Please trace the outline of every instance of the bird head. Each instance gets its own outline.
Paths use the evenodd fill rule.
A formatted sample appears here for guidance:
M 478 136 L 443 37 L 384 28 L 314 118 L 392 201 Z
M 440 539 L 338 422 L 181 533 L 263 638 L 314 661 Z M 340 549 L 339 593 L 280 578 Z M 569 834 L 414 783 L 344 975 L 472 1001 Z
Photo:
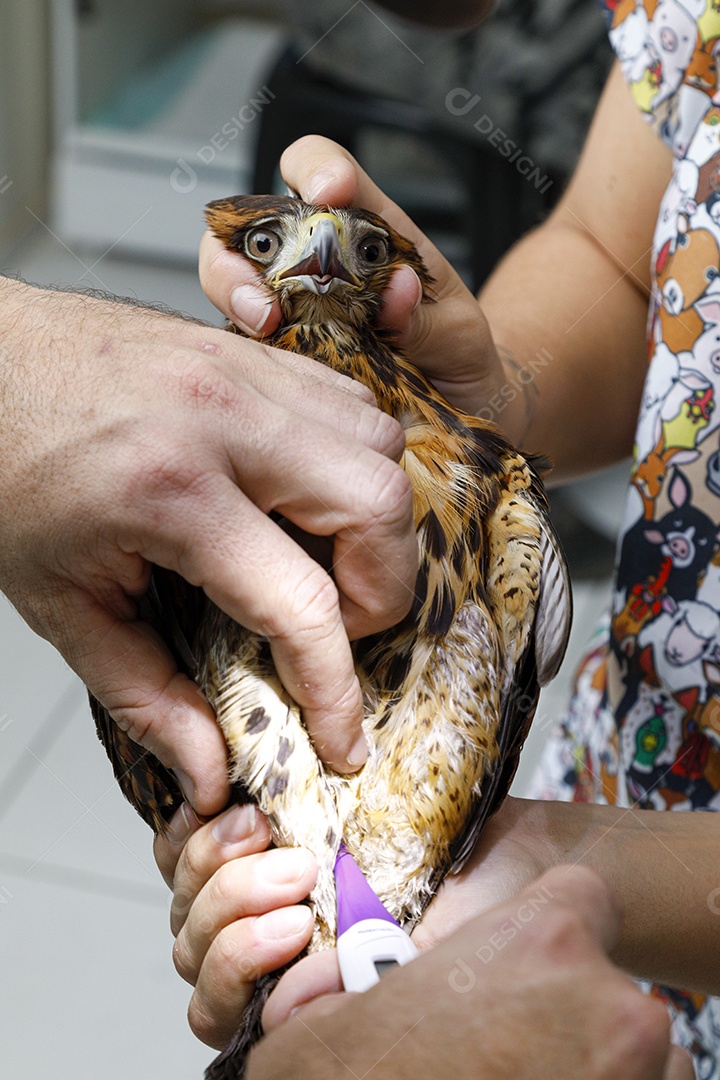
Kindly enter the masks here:
M 401 236 L 379 216 L 367 210 L 311 205 L 294 198 L 278 196 L 238 196 L 209 203 L 206 216 L 210 229 L 229 249 L 244 254 L 260 272 L 269 288 L 280 299 L 284 325 L 300 322 L 312 324 L 342 323 L 358 325 L 372 320 L 379 310 L 382 293 L 396 267 L 403 264 L 410 265 L 420 277 L 425 299 L 431 299 L 427 292 L 433 280 L 413 244 Z

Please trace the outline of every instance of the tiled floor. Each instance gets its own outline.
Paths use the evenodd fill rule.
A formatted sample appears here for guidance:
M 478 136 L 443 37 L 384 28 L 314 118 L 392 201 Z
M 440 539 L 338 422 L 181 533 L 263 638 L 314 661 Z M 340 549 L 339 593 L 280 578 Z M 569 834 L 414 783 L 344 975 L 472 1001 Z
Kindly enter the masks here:
M 167 893 L 153 864 L 149 832 L 118 794 L 105 756 L 96 740 L 82 688 L 53 650 L 30 631 L 4 599 L 0 607 L 0 962 L 5 977 L 0 981 L 0 1026 L 2 1033 L 0 1075 L 33 1080 L 159 1080 L 197 1080 L 213 1054 L 191 1036 L 184 1017 L 189 991 L 171 967 Z M 203 317 L 214 317 L 196 282 L 194 270 L 141 265 L 107 255 L 102 262 L 102 280 L 108 288 L 163 302 Z M 576 658 L 610 590 L 605 580 L 576 588 L 576 621 L 569 655 L 560 678 L 542 695 L 537 724 L 523 757 L 515 792 L 521 793 L 552 721 L 561 713 Z M 64 250 L 45 229 L 38 229 L 12 258 L 28 280 L 75 282 L 92 259 Z
M 50 646 L 35 636 L 4 599 L 0 600 L 0 957 L 4 977 L 0 982 L 0 1075 L 36 1080 L 79 1080 L 174 1077 L 198 1080 L 212 1053 L 193 1038 L 183 1018 L 189 990 L 178 978 L 171 963 L 167 892 L 153 864 L 150 833 L 118 793 L 106 757 L 95 737 L 83 688 Z

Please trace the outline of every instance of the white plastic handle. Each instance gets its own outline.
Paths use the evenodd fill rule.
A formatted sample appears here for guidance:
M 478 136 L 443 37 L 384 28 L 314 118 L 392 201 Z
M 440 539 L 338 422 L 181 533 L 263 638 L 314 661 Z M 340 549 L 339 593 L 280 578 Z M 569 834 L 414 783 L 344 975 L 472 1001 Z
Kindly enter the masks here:
M 337 940 L 339 966 L 345 990 L 362 992 L 377 984 L 382 976 L 395 966 L 407 963 L 418 955 L 418 951 L 407 933 L 399 927 L 384 919 L 366 919 L 353 924 Z

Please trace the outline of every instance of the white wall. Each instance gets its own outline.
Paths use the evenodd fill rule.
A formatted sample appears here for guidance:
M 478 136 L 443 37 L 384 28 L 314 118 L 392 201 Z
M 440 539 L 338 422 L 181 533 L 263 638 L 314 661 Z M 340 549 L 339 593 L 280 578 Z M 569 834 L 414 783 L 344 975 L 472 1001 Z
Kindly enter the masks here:
M 8 245 L 32 225 L 32 217 L 24 207 L 29 206 L 38 214 L 44 213 L 47 163 L 49 155 L 47 13 L 47 0 L 0 0 L 0 249 Z

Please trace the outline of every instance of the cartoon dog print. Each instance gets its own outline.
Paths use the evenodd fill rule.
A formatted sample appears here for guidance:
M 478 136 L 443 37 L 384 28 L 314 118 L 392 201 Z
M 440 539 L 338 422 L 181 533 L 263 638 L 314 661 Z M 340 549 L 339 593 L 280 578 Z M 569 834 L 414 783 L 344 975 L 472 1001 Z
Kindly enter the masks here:
M 680 214 L 677 221 L 678 234 L 674 244 L 672 240 L 667 241 L 658 254 L 655 264 L 656 285 L 661 297 L 661 305 L 659 314 L 661 339 L 672 353 L 691 352 L 704 327 L 703 318 L 694 306 L 705 294 L 709 286 L 720 274 L 720 249 L 715 235 L 708 228 L 691 229 L 688 215 Z

